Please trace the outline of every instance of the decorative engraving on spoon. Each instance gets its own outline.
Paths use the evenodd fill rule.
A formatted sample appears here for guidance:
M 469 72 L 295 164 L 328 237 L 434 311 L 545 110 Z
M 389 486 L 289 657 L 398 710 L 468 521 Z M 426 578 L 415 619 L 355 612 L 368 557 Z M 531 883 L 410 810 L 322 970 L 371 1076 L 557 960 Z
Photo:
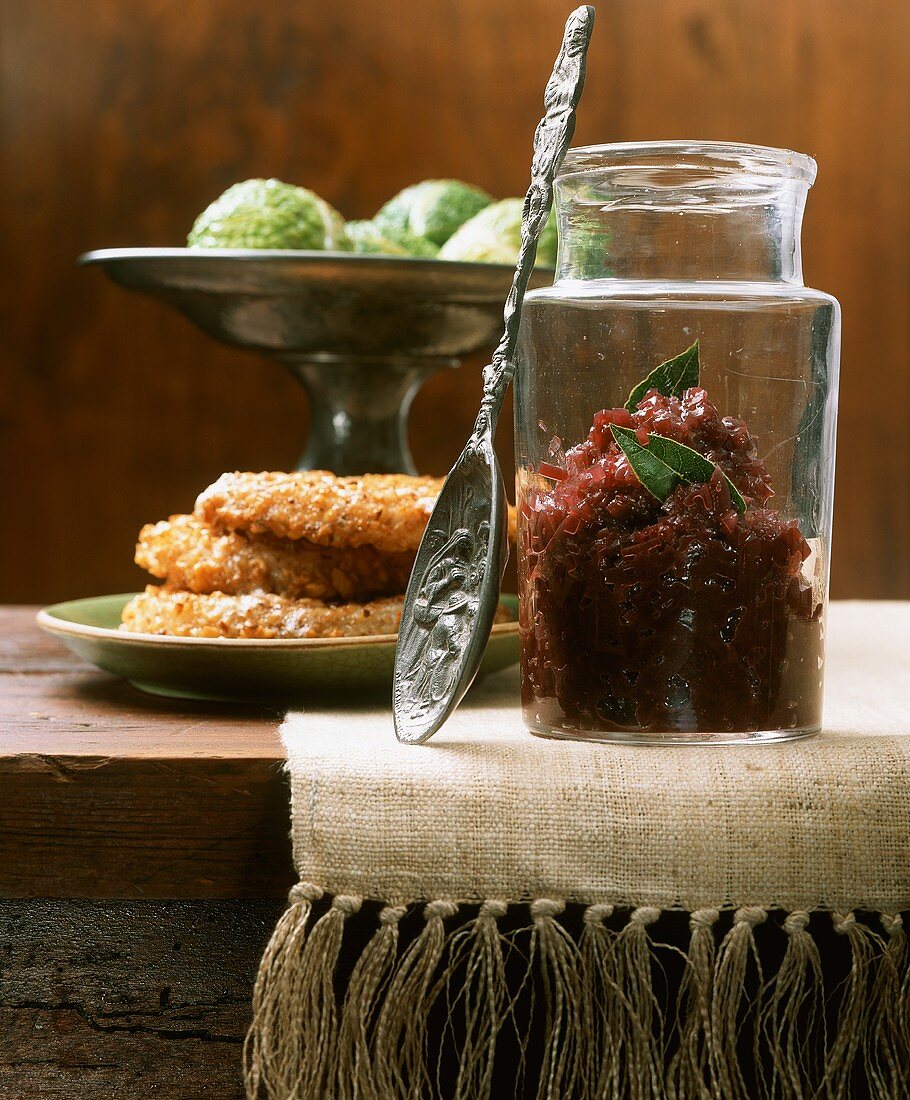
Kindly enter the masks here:
M 490 531 L 488 507 L 476 508 L 477 502 L 465 497 L 449 517 L 460 516 L 461 525 L 444 528 L 435 525 L 429 534 L 427 544 L 432 553 L 422 575 L 422 581 L 413 605 L 406 665 L 398 686 L 397 698 L 412 720 L 427 720 L 455 689 L 462 653 L 474 627 L 478 611 L 480 578 L 486 566 Z
M 492 517 L 489 494 L 473 492 L 469 477 L 452 483 L 444 509 L 435 509 L 422 542 L 420 555 L 410 582 L 399 632 L 392 700 L 400 738 L 418 744 L 438 728 L 439 718 L 450 710 L 449 701 L 456 695 L 464 666 L 464 658 L 473 638 L 480 636 L 484 647 L 490 630 L 482 624 L 485 611 L 493 618 L 498 600 L 498 574 L 492 610 L 482 604 L 482 581 L 491 568 L 500 568 L 492 561 L 493 539 L 499 539 L 503 568 L 508 554 L 505 525 L 498 509 Z M 459 468 L 486 466 L 490 459 L 483 452 L 485 437 L 473 438 L 458 462 Z M 505 512 L 504 487 L 500 484 L 498 495 Z M 411 731 L 410 736 L 400 737 L 405 728 Z

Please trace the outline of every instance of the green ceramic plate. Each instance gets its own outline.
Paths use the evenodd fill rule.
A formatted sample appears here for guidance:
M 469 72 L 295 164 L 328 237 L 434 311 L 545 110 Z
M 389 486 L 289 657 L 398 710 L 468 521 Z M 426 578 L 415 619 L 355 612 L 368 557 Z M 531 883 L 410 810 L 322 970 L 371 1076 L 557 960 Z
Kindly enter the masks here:
M 255 699 L 278 703 L 285 701 L 386 693 L 390 691 L 396 639 L 393 634 L 360 638 L 247 640 L 184 638 L 124 632 L 118 629 L 122 608 L 135 595 L 130 593 L 81 599 L 57 604 L 40 612 L 37 620 L 40 627 L 62 640 L 75 653 L 104 670 L 124 677 L 144 691 L 173 697 L 218 700 Z M 518 623 L 495 624 L 479 674 L 483 675 L 514 665 L 519 659 Z M 503 599 L 517 615 L 517 597 L 504 595 Z

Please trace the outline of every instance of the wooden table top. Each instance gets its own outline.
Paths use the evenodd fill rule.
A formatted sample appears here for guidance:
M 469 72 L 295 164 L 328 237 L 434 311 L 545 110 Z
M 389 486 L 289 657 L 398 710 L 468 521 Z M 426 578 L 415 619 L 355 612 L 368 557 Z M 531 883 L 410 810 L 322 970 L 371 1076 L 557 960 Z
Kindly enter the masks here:
M 35 607 L 0 607 L 0 897 L 207 898 L 282 897 L 294 879 L 290 855 L 288 789 L 282 773 L 283 756 L 278 737 L 280 714 L 252 707 L 170 700 L 146 695 L 119 679 L 87 665 L 34 625 Z
M 80 660 L 35 626 L 36 607 L 0 607 L 0 898 L 276 899 L 285 897 L 294 879 L 289 836 L 289 796 L 278 735 L 281 713 L 249 706 L 170 700 L 146 694 Z M 828 674 L 842 675 L 852 660 L 851 641 L 832 632 Z M 880 639 L 883 662 L 891 660 L 886 629 Z M 903 609 L 906 605 L 875 604 L 879 623 L 889 607 Z

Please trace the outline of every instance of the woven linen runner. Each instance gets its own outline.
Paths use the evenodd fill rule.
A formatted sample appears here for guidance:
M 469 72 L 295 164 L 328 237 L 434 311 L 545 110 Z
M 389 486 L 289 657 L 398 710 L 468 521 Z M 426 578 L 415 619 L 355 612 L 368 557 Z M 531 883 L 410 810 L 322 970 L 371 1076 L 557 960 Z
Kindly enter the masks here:
M 654 1097 L 853 1096 L 859 1064 L 872 1093 L 886 1098 L 910 1095 L 910 964 L 901 915 L 910 905 L 910 604 L 834 604 L 829 613 L 825 732 L 806 741 L 758 746 L 637 747 L 542 740 L 525 732 L 517 704 L 518 671 L 504 672 L 477 686 L 441 733 L 425 748 L 399 746 L 382 706 L 290 714 L 282 728 L 291 786 L 293 848 L 300 882 L 262 963 L 246 1055 L 249 1096 L 419 1098 L 438 1094 L 423 1030 L 435 998 L 462 999 L 463 1030 L 452 1094 L 469 1100 L 490 1094 L 496 1041 L 511 1011 L 503 959 L 519 949 L 546 1005 L 537 1095 L 563 1100 L 576 1096 Z M 656 946 L 651 934 L 663 911 L 688 912 L 691 932 L 674 1018 L 655 1021 Z M 374 937 L 364 946 L 345 990 L 332 985 L 346 919 L 367 900 L 377 902 Z M 827 930 L 851 949 L 851 966 L 827 1008 L 814 930 L 824 910 Z M 744 1071 L 742 1030 L 751 1027 L 766 1073 L 757 1086 Z M 398 924 L 416 905 L 426 926 L 406 950 L 399 950 Z M 760 937 L 774 932 L 780 941 L 771 972 L 749 973 L 759 962 Z M 524 907 L 526 940 L 502 930 L 515 907 Z M 567 904 L 585 907 L 575 932 L 563 912 Z

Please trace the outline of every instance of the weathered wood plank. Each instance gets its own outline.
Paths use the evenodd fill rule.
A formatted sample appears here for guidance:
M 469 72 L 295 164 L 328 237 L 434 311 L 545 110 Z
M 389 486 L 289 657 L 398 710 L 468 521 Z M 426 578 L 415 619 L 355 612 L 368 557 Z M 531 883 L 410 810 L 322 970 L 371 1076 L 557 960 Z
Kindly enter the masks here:
M 282 907 L 277 902 L 93 902 L 43 901 L 0 901 L 0 1096 L 25 1100 L 37 1097 L 109 1097 L 118 1100 L 143 1100 L 157 1095 L 185 1100 L 213 1097 L 228 1100 L 241 1096 L 241 1044 L 250 1020 L 250 997 L 258 961 Z
M 34 609 L 0 610 L 0 670 L 5 660 L 26 672 L 0 672 L 0 897 L 283 898 L 294 877 L 290 858 L 288 794 L 277 731 L 280 715 L 250 708 L 171 701 L 142 694 L 124 682 L 78 662 L 69 670 L 60 644 L 40 634 L 33 622 Z
M 126 758 L 215 756 L 220 758 L 281 760 L 282 756 L 278 735 L 279 713 L 256 709 L 245 704 L 222 704 L 171 700 L 145 694 L 124 681 L 84 664 L 72 672 L 0 676 L 0 754 L 7 755 L 44 751 L 73 756 L 111 755 Z
M 140 757 L 209 756 L 275 760 L 283 759 L 277 732 L 281 714 L 278 710 L 238 703 L 226 704 L 174 700 L 145 694 L 121 679 L 102 672 L 71 653 L 58 641 L 36 628 L 34 608 L 0 608 L 0 755 L 49 751 L 61 755 Z
M 167 760 L 147 761 L 46 755 L 0 761 L 0 896 L 198 898 L 284 897 L 293 879 L 290 858 L 287 787 L 279 770 L 269 761 Z
M 85 670 L 84 662 L 62 646 L 53 638 L 35 629 L 36 607 L 8 605 L 2 608 L 0 619 L 0 677 L 6 674 L 25 675 L 36 673 L 59 673 Z M 5 692 L 9 686 L 4 679 L 3 686 Z M 0 690 L 0 701 L 5 693 Z

